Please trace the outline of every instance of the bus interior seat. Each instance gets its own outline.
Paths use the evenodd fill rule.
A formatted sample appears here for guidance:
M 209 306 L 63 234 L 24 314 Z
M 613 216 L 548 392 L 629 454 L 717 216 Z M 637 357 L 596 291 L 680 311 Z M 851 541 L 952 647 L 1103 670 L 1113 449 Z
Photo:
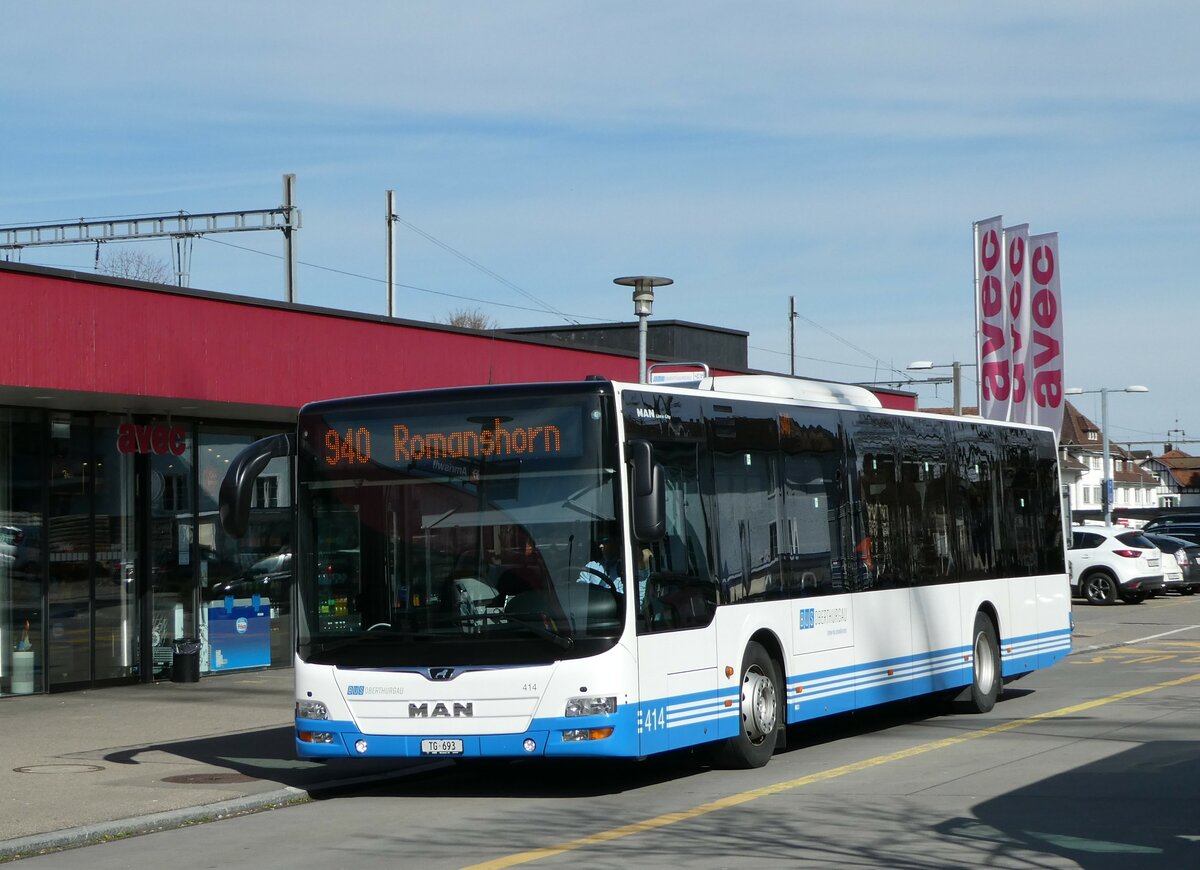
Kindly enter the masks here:
M 686 575 L 660 573 L 650 576 L 646 602 L 650 629 L 655 630 L 667 630 L 708 625 L 716 602 L 705 595 L 705 589 L 712 589 L 697 578 Z

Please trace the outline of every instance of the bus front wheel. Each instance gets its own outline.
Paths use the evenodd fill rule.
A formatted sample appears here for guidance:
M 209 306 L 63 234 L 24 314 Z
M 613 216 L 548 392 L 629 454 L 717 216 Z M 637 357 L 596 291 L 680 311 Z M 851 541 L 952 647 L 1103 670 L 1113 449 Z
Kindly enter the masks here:
M 739 733 L 720 744 L 715 755 L 716 765 L 728 768 L 757 768 L 766 765 L 775 750 L 781 718 L 781 698 L 780 683 L 776 665 L 764 648 L 756 642 L 750 642 L 745 650 L 741 670 Z
M 999 643 L 996 629 L 991 619 L 984 612 L 978 612 L 975 618 L 972 634 L 972 681 L 969 693 L 966 699 L 969 712 L 986 713 L 992 710 L 999 696 L 1002 684 L 1002 673 Z

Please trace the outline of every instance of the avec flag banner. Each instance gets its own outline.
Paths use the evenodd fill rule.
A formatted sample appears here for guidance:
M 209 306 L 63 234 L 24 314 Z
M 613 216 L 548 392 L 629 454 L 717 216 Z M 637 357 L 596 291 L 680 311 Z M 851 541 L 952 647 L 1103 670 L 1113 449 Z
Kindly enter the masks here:
M 1030 236 L 1031 297 L 1032 337 L 1030 352 L 1032 363 L 1031 395 L 1034 418 L 1029 421 L 1052 428 L 1056 433 L 1060 432 L 1064 413 L 1063 367 L 1062 347 L 1063 331 L 1062 303 L 1057 232 Z
M 1004 256 L 1002 240 L 1002 218 L 998 216 L 975 223 L 975 280 L 977 291 L 976 299 L 980 395 L 980 416 L 989 419 L 1008 420 L 1010 409 L 1011 387 L 1011 355 L 1008 333 L 1007 307 L 1004 289 Z
M 1063 414 L 1061 287 L 1060 283 L 1057 233 L 1030 236 L 1028 224 L 1004 228 L 1001 216 L 974 223 L 978 366 L 980 389 L 980 416 L 991 419 L 1043 425 L 1060 432 Z
M 1027 423 L 1035 421 L 1029 386 L 1032 367 L 1029 355 L 1031 335 L 1031 310 L 1029 302 L 1030 278 L 1030 259 L 1028 255 L 1029 233 L 1028 223 L 1004 229 L 1006 307 L 1011 353 L 1011 387 L 1008 420 Z

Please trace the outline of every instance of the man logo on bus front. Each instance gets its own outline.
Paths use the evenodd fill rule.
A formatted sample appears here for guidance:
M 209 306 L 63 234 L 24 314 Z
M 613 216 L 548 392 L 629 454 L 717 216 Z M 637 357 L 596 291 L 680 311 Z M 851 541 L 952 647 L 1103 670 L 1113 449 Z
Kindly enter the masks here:
M 439 668 L 430 670 L 429 675 L 432 680 L 447 680 L 451 679 L 454 673 L 454 668 Z

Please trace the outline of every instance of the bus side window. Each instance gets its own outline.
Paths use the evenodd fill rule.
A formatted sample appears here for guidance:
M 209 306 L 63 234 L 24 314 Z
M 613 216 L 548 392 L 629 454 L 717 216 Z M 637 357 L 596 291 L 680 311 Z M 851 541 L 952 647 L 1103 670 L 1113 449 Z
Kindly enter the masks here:
M 780 414 L 779 423 L 783 460 L 782 468 L 783 508 L 781 572 L 784 595 L 788 597 L 823 595 L 846 591 L 841 530 L 847 519 L 841 488 L 844 477 L 840 472 L 844 459 L 839 423 L 835 410 L 794 409 Z

